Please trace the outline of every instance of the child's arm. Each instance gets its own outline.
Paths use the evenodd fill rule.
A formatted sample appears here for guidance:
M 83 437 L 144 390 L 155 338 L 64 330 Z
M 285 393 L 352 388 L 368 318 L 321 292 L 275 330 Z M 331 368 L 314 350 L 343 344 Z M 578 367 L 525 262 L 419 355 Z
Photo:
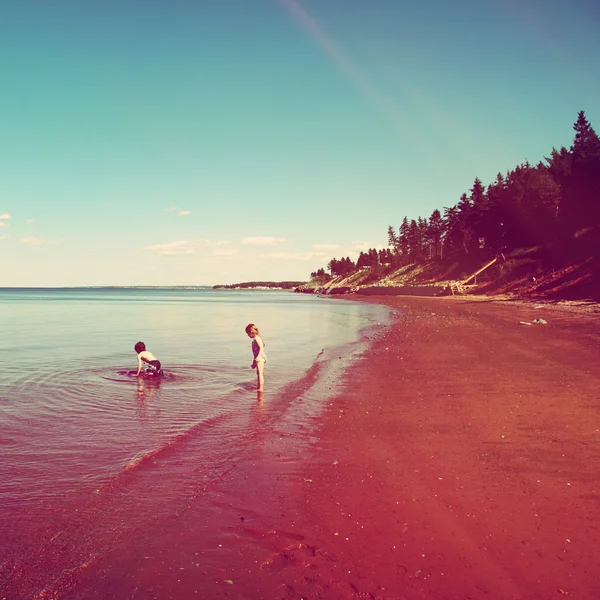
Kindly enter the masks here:
M 255 338 L 259 347 L 259 356 L 263 354 L 264 346 L 264 344 L 261 337 L 258 334 Z
M 139 376 L 142 366 L 141 353 L 139 353 L 137 359 L 138 357 L 138 367 L 137 371 L 136 376 Z
M 257 358 L 261 357 L 263 353 L 264 345 L 262 339 L 258 334 L 254 339 L 256 342 L 258 346 L 259 350 L 257 354 L 254 358 L 254 360 L 252 364 L 252 368 L 256 368 L 256 362 Z

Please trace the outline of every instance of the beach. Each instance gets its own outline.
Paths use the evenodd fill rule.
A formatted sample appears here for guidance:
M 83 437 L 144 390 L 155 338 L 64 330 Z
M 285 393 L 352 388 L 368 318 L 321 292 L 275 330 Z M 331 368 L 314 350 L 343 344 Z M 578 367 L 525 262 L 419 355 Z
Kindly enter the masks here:
M 243 469 L 239 482 L 253 482 L 230 508 L 229 521 L 237 535 L 254 527 L 266 554 L 229 561 L 218 578 L 199 591 L 201 597 L 261 598 L 472 599 L 527 600 L 557 598 L 600 598 L 598 506 L 600 495 L 598 472 L 600 439 L 598 343 L 600 339 L 599 313 L 580 313 L 544 305 L 447 298 L 372 298 L 399 311 L 391 328 L 372 339 L 370 349 L 345 375 L 344 389 L 330 400 L 327 412 L 312 433 L 319 439 L 301 453 L 295 452 L 297 439 L 284 433 Z M 253 504 L 270 505 L 270 518 L 253 524 Z M 541 318 L 546 324 L 525 324 Z
M 268 396 L 268 368 L 265 401 L 248 398 L 247 442 L 232 456 L 225 456 L 217 478 L 204 472 L 201 452 L 184 491 L 168 500 L 141 481 L 176 481 L 177 466 L 192 455 L 207 433 L 181 447 L 175 456 L 153 461 L 142 471 L 125 471 L 116 491 L 109 489 L 102 505 L 86 504 L 87 523 L 106 519 L 109 507 L 120 506 L 111 496 L 145 489 L 153 498 L 137 495 L 140 528 L 127 521 L 112 523 L 101 553 L 93 534 L 74 514 L 64 516 L 66 525 L 40 546 L 34 560 L 61 565 L 60 576 L 37 586 L 36 598 L 262 598 L 493 599 L 520 600 L 559 598 L 600 598 L 598 506 L 600 495 L 598 472 L 600 442 L 598 349 L 600 338 L 600 315 L 593 311 L 564 310 L 548 304 L 501 302 L 486 299 L 394 297 L 369 297 L 368 301 L 396 311 L 391 323 L 368 329 L 361 352 L 337 373 L 334 362 L 316 378 L 317 386 L 284 389 L 287 399 Z M 33 597 L 18 591 L 35 588 L 36 568 L 31 563 L 4 565 L 4 576 L 15 584 L 9 597 Z M 307 416 L 307 406 L 314 406 L 315 394 L 325 401 L 325 408 Z M 215 448 L 226 438 L 213 438 Z M 348 296 L 348 302 L 365 300 Z
M 294 548 L 288 548 L 279 560 L 293 576 L 286 582 L 300 598 L 505 599 L 600 598 L 598 506 L 600 498 L 599 464 L 600 434 L 600 368 L 598 362 L 600 319 L 597 312 L 579 313 L 543 305 L 446 298 L 398 298 L 372 299 L 399 310 L 401 316 L 382 337 L 373 341 L 369 354 L 348 373 L 344 392 L 331 401 L 312 460 L 308 463 L 296 499 L 304 540 Z M 524 325 L 541 318 L 547 323 Z

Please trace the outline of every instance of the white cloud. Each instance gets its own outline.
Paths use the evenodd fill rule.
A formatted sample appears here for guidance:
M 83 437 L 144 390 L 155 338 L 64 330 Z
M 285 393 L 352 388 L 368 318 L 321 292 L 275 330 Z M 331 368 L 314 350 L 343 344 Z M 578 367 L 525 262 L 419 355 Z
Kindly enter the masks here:
M 2 236 L 0 236 L 0 241 L 6 239 L 10 237 L 10 234 L 5 234 Z
M 363 251 L 363 252 L 368 250 L 374 246 L 368 244 L 367 242 L 361 241 L 353 241 L 351 244 L 352 249 L 357 252 Z
M 5 213 L 0 215 L 0 221 L 4 220 L 8 220 L 11 219 L 11 215 L 7 213 Z
M 354 241 L 349 245 L 356 249 L 363 250 L 367 250 L 373 248 L 377 250 L 383 249 L 388 247 L 388 245 L 383 244 L 374 244 L 363 241 Z
M 194 254 L 198 245 L 197 243 L 184 240 L 176 241 L 144 247 L 147 250 L 155 251 L 158 255 L 167 255 L 171 256 L 176 255 L 185 255 Z
M 174 241 L 147 246 L 143 249 L 153 251 L 160 255 L 171 256 L 178 256 L 194 254 L 201 248 L 221 248 L 224 246 L 231 244 L 231 242 L 223 240 L 224 241 L 200 240 L 193 241 L 183 240 Z M 225 255 L 224 251 L 221 255 Z
M 173 212 L 177 212 L 177 216 L 188 216 L 192 214 L 192 211 L 185 209 L 183 209 L 179 206 L 171 206 L 165 209 L 164 208 L 164 212 L 173 213 Z
M 271 253 L 264 255 L 270 258 L 274 258 L 280 260 L 304 261 L 308 261 L 317 259 L 321 259 L 325 256 L 321 253 L 312 252 L 287 252 Z
M 34 246 L 53 245 L 61 244 L 61 240 L 51 240 L 44 238 L 40 238 L 33 236 L 27 235 L 21 236 L 21 242 L 25 244 Z
M 330 251 L 335 250 L 340 248 L 340 244 L 314 244 L 310 247 L 316 251 Z
M 207 240 L 204 242 L 206 246 L 212 247 L 216 247 L 233 244 L 232 243 L 232 242 L 227 240 L 213 241 L 211 240 Z
M 261 246 L 273 246 L 282 244 L 288 241 L 286 238 L 274 237 L 246 237 L 241 240 L 242 245 Z
M 6 227 L 8 226 L 4 221 L 0 221 L 0 227 Z
M 34 222 L 36 220 L 32 218 L 25 220 L 26 225 L 27 224 L 30 224 Z

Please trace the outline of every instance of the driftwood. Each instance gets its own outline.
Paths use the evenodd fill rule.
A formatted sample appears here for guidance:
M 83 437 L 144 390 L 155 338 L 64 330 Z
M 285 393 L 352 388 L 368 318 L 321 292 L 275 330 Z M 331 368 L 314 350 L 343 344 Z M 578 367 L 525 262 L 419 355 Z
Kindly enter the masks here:
M 469 281 L 473 279 L 479 274 L 494 264 L 498 261 L 498 256 L 477 271 L 466 279 L 461 282 L 461 286 L 467 285 Z
M 465 279 L 460 282 L 456 281 L 450 284 L 450 290 L 453 296 L 455 293 L 462 294 L 466 293 L 464 289 L 468 284 L 471 280 L 475 280 L 476 276 L 478 275 L 494 264 L 499 260 L 505 260 L 504 254 L 501 254 L 495 258 L 482 267 L 474 273 Z

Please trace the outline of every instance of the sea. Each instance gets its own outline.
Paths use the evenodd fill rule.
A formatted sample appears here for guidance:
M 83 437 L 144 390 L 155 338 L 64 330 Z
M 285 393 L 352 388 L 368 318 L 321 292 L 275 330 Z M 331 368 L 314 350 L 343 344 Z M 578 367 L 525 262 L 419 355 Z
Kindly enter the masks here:
M 171 538 L 176 530 L 187 553 L 203 557 L 205 579 L 220 578 L 243 548 L 259 557 L 262 550 L 260 536 L 241 533 L 234 543 L 220 516 L 224 514 L 223 495 L 230 495 L 229 510 L 235 502 L 236 490 L 248 484 L 240 475 L 243 463 L 256 458 L 268 439 L 294 439 L 296 460 L 317 440 L 318 424 L 330 398 L 344 386 L 344 375 L 355 361 L 363 360 L 368 342 L 390 318 L 387 309 L 378 305 L 278 290 L 233 290 L 202 288 L 0 288 L 0 598 L 177 597 L 173 583 L 156 576 L 178 543 Z M 248 322 L 258 325 L 267 353 L 264 394 L 257 393 L 250 341 L 244 330 Z M 165 378 L 147 379 L 130 376 L 138 366 L 134 346 L 140 340 L 162 362 Z M 203 523 L 201 532 L 182 523 L 193 511 Z M 267 507 L 253 506 L 255 522 L 265 523 Z M 202 597 L 190 579 L 187 593 Z

